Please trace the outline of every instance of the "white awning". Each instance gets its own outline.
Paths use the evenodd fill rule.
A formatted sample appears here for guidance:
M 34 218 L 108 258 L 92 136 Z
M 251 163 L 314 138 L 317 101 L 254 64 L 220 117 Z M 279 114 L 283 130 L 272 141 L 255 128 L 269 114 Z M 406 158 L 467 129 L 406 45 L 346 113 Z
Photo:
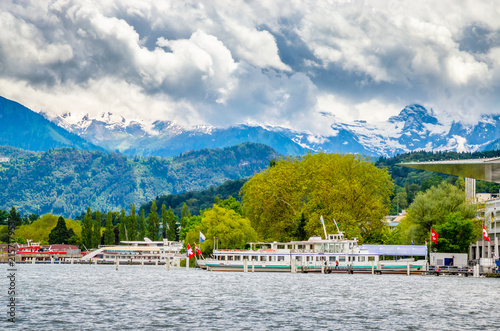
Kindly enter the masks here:
M 362 250 L 367 250 L 371 254 L 383 255 L 400 256 L 427 256 L 427 247 L 424 245 L 363 245 L 359 247 Z

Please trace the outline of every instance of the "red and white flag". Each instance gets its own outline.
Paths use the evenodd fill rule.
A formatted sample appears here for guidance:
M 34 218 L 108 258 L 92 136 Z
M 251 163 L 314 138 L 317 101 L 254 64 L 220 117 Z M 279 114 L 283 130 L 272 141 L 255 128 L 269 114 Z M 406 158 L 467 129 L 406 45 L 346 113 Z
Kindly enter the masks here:
M 490 242 L 490 239 L 486 230 L 484 223 L 483 224 L 483 238 L 489 242 Z
M 195 254 L 189 244 L 188 244 L 187 248 L 188 254 L 189 259 L 193 258 Z
M 201 251 L 196 244 L 197 243 L 194 243 L 195 247 L 196 254 L 200 255 L 198 256 L 202 255 L 202 252 Z
M 439 244 L 437 242 L 437 240 L 439 236 L 439 234 L 433 230 L 432 226 L 431 229 L 431 242 L 432 240 L 435 244 Z

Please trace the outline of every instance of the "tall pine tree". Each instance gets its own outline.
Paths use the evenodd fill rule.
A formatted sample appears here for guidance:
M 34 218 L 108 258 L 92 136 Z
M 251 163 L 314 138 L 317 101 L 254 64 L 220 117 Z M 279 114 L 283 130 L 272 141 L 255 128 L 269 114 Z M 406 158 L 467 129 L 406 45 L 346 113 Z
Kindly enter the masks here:
M 167 236 L 168 240 L 173 241 L 174 241 L 178 240 L 179 232 L 178 234 L 177 224 L 177 220 L 175 215 L 172 211 L 170 206 L 169 205 L 168 214 L 168 221 Z
M 92 248 L 92 228 L 93 224 L 92 219 L 92 213 L 90 207 L 88 207 L 85 216 L 84 215 L 84 220 L 82 228 L 82 243 L 84 246 L 84 248 L 88 250 L 88 249 Z
M 114 234 L 114 230 L 112 222 L 112 212 L 110 211 L 108 211 L 107 215 L 106 226 L 104 236 L 104 244 L 107 245 L 113 245 L 115 241 Z
M 49 235 L 49 244 L 59 244 L 68 243 L 69 235 L 67 227 L 64 219 L 61 215 L 58 219 L 56 226 L 52 229 Z
M 161 212 L 162 222 L 162 238 L 166 238 L 166 233 L 168 224 L 167 223 L 168 215 L 165 204 L 162 204 Z
M 153 201 L 151 207 L 150 214 L 148 217 L 148 235 L 150 239 L 154 241 L 158 240 L 159 226 L 159 218 L 157 213 L 157 209 L 155 201 Z
M 141 211 L 140 218 L 139 233 L 138 240 L 143 241 L 146 235 L 146 228 L 145 213 L 143 208 Z
M 181 213 L 181 226 L 183 229 L 186 225 L 187 219 L 192 216 L 191 215 L 186 203 L 184 202 Z
M 101 241 L 101 213 L 100 211 L 96 211 L 95 216 L 96 217 L 94 221 L 92 235 L 92 247 L 96 248 L 100 245 Z
M 121 242 L 122 241 L 128 240 L 127 218 L 125 213 L 125 209 L 123 207 L 120 216 L 120 232 L 119 236 Z
M 128 231 L 130 240 L 134 241 L 137 240 L 137 230 L 138 226 L 137 222 L 135 205 L 133 202 L 131 205 L 131 214 L 130 216 L 129 227 Z

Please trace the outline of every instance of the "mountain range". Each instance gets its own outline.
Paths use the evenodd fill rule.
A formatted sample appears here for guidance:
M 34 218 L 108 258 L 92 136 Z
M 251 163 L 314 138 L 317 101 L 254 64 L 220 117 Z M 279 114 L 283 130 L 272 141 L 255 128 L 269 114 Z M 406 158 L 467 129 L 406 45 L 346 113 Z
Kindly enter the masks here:
M 402 109 L 398 115 L 390 117 L 387 121 L 376 123 L 361 121 L 347 122 L 338 120 L 331 114 L 323 113 L 325 120 L 331 123 L 331 135 L 319 135 L 278 126 L 256 125 L 237 125 L 225 128 L 208 126 L 202 126 L 186 129 L 170 121 L 158 121 L 147 123 L 140 119 L 129 119 L 105 111 L 98 117 L 83 116 L 67 113 L 60 115 L 44 112 L 36 113 L 15 102 L 0 97 L 0 114 L 3 130 L 0 140 L 0 145 L 8 145 L 34 151 L 39 151 L 66 146 L 80 149 L 113 151 L 127 155 L 172 157 L 190 150 L 198 150 L 206 148 L 223 148 L 247 142 L 261 143 L 270 146 L 278 153 L 284 155 L 301 155 L 309 151 L 320 151 L 346 153 L 357 153 L 369 156 L 383 156 L 388 157 L 403 153 L 417 150 L 436 151 L 482 151 L 500 148 L 500 115 L 483 115 L 477 123 L 465 124 L 460 121 L 442 120 L 438 119 L 433 110 L 417 104 L 409 105 Z
M 441 122 L 435 115 L 433 110 L 417 104 L 407 105 L 397 116 L 390 117 L 387 121 L 378 123 L 369 123 L 365 121 L 355 121 L 351 123 L 338 121 L 329 114 L 324 114 L 325 121 L 331 121 L 332 135 L 318 135 L 277 126 L 255 125 L 238 125 L 225 128 L 205 126 L 186 129 L 168 121 L 157 121 L 148 125 L 140 121 L 127 119 L 107 113 L 98 118 L 75 118 L 69 113 L 62 116 L 43 115 L 61 127 L 76 134 L 91 143 L 105 149 L 118 151 L 127 155 L 152 155 L 168 157 L 193 149 L 214 148 L 222 148 L 246 142 L 254 142 L 268 145 L 282 155 L 301 155 L 309 151 L 320 151 L 346 153 L 357 153 L 369 156 L 391 156 L 416 150 L 437 151 L 482 151 L 496 148 L 500 134 L 500 115 L 484 115 L 476 124 L 465 124 L 459 121 L 449 121 Z

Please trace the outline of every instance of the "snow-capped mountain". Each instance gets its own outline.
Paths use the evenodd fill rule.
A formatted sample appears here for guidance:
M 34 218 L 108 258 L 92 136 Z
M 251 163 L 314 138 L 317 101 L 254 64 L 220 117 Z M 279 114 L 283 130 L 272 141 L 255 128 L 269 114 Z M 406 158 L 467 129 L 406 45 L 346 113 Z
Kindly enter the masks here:
M 441 151 L 447 150 L 460 151 L 480 151 L 500 137 L 500 115 L 484 116 L 476 125 L 466 125 L 458 121 L 439 120 L 432 109 L 428 109 L 421 105 L 415 104 L 406 107 L 398 114 L 381 123 L 367 123 L 366 121 L 342 122 L 333 118 L 332 130 L 330 135 L 318 135 L 308 132 L 302 132 L 283 127 L 258 125 L 239 125 L 226 128 L 203 126 L 187 129 L 181 127 L 170 121 L 158 121 L 148 124 L 138 119 L 130 120 L 107 112 L 96 118 L 91 118 L 87 115 L 80 117 L 70 114 L 55 117 L 45 116 L 60 126 L 94 144 L 112 151 L 117 151 L 130 155 L 140 155 L 173 156 L 193 149 L 214 148 L 222 148 L 245 142 L 255 142 L 269 145 L 282 154 L 302 154 L 308 150 L 347 153 L 357 153 L 373 156 L 388 156 L 416 150 Z M 325 113 L 325 120 L 332 120 Z

